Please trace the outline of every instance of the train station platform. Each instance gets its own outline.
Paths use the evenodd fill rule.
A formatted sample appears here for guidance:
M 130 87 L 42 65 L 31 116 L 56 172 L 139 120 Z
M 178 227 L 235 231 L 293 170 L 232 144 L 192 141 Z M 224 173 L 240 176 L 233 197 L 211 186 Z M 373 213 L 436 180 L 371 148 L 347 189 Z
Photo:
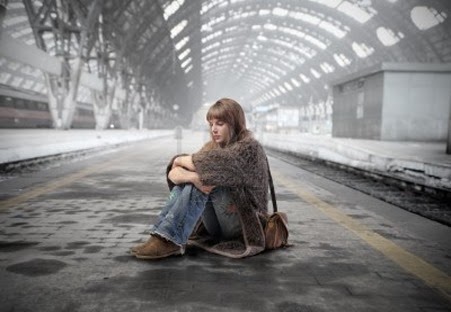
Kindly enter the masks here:
M 12 163 L 56 155 L 60 155 L 82 151 L 99 150 L 115 147 L 121 145 L 162 136 L 168 136 L 173 134 L 173 131 L 167 130 L 109 130 L 101 131 L 77 129 L 70 130 L 38 129 L 0 129 L 0 164 Z
M 256 138 L 266 147 L 313 159 L 317 159 L 367 171 L 385 175 L 420 185 L 444 190 L 451 193 L 451 155 L 446 154 L 446 142 L 398 142 L 337 138 L 333 138 L 329 135 L 320 135 L 301 133 L 255 133 Z M 7 164 L 36 159 L 42 157 L 63 156 L 70 153 L 101 150 L 142 140 L 163 136 L 174 136 L 174 130 L 108 130 L 104 131 L 84 130 L 77 130 L 63 131 L 44 129 L 0 129 L 0 167 Z M 204 134 L 204 140 L 208 135 Z
M 137 260 L 127 252 L 130 247 L 146 239 L 148 226 L 155 220 L 168 194 L 164 173 L 167 162 L 179 149 L 172 131 L 145 130 L 146 134 L 124 133 L 121 142 L 102 145 L 109 153 L 94 153 L 89 157 L 40 171 L 29 172 L 0 181 L 0 311 L 307 311 L 317 312 L 330 311 L 451 311 L 451 228 L 411 213 L 293 166 L 276 158 L 270 157 L 279 206 L 289 217 L 291 247 L 240 260 L 230 259 L 190 248 L 184 256 L 155 261 Z M 46 147 L 54 143 L 61 146 L 69 141 L 80 147 L 89 140 L 107 141 L 107 134 L 90 131 L 83 132 L 84 139 L 76 141 L 75 132 L 67 131 L 58 139 L 49 137 L 57 132 L 50 130 L 36 131 L 28 136 L 23 131 L 21 139 L 9 139 L 9 149 L 17 150 L 30 144 L 41 150 L 57 151 Z M 206 133 L 184 130 L 181 148 L 183 152 L 195 152 L 207 138 Z M 39 132 L 43 135 L 40 145 L 35 141 Z M 6 136 L 2 136 L 2 148 L 7 147 Z M 22 151 L 16 155 L 32 155 Z M 276 138 L 267 136 L 264 140 Z
M 451 191 L 451 155 L 446 154 L 446 142 L 407 142 L 370 140 L 339 138 L 333 138 L 329 135 L 319 135 L 303 133 L 290 134 L 268 133 L 263 133 L 257 136 L 265 146 L 303 156 L 331 162 L 366 171 L 383 174 L 419 184 Z

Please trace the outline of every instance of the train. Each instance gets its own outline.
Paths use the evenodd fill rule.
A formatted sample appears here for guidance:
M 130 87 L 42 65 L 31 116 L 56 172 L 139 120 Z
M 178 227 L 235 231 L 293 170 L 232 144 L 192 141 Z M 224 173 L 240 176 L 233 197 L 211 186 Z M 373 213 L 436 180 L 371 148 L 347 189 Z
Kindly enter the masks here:
M 0 128 L 52 128 L 53 124 L 48 105 L 48 98 L 44 95 L 20 90 L 22 91 L 6 88 L 0 88 Z M 95 129 L 95 118 L 92 104 L 79 102 L 78 101 L 71 128 L 82 129 Z

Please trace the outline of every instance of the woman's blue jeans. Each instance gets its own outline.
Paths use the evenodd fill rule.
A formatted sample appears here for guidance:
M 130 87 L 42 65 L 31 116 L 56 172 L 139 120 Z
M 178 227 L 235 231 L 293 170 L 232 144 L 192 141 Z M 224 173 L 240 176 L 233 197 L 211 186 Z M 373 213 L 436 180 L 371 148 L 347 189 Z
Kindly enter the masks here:
M 215 188 L 210 194 L 205 194 L 200 191 L 191 184 L 176 185 L 171 191 L 169 197 L 156 222 L 151 229 L 151 234 L 157 234 L 167 239 L 180 246 L 184 246 L 198 221 L 202 216 L 202 220 L 208 232 L 213 236 L 220 238 L 232 238 L 238 236 L 241 232 L 240 220 L 237 212 L 228 190 L 220 187 Z

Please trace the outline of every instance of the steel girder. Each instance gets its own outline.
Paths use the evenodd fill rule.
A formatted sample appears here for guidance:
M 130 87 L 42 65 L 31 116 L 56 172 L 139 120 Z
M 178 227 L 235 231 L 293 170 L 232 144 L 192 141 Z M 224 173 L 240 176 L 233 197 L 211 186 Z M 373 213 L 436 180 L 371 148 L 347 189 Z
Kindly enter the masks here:
M 87 6 L 80 1 L 62 2 L 54 0 L 46 0 L 40 5 L 30 0 L 23 0 L 37 46 L 48 53 L 59 58 L 63 64 L 61 75 L 52 75 L 44 73 L 48 88 L 49 106 L 55 127 L 65 129 L 70 128 L 75 110 L 78 88 L 84 63 L 88 58 L 95 41 L 97 32 L 93 31 L 101 8 L 101 0 L 95 0 Z M 50 46 L 45 38 L 46 34 L 51 34 L 53 38 L 53 46 Z

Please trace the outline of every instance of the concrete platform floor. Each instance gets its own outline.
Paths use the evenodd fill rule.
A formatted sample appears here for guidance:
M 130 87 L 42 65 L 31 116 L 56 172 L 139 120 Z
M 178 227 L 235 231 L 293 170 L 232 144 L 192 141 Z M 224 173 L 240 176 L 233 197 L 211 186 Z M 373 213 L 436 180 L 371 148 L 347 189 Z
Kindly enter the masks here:
M 451 311 L 451 229 L 306 172 L 275 159 L 270 159 L 278 196 L 279 208 L 289 214 L 292 247 L 240 260 L 233 260 L 191 248 L 185 256 L 155 261 L 138 260 L 128 254 L 129 247 L 147 238 L 146 229 L 156 217 L 168 194 L 164 174 L 166 162 L 178 149 L 173 138 L 156 138 L 113 150 L 93 157 L 13 178 L 0 182 L 0 311 L 410 311 Z M 185 140 L 182 147 L 183 152 L 193 152 L 201 146 L 204 137 L 199 134 Z

